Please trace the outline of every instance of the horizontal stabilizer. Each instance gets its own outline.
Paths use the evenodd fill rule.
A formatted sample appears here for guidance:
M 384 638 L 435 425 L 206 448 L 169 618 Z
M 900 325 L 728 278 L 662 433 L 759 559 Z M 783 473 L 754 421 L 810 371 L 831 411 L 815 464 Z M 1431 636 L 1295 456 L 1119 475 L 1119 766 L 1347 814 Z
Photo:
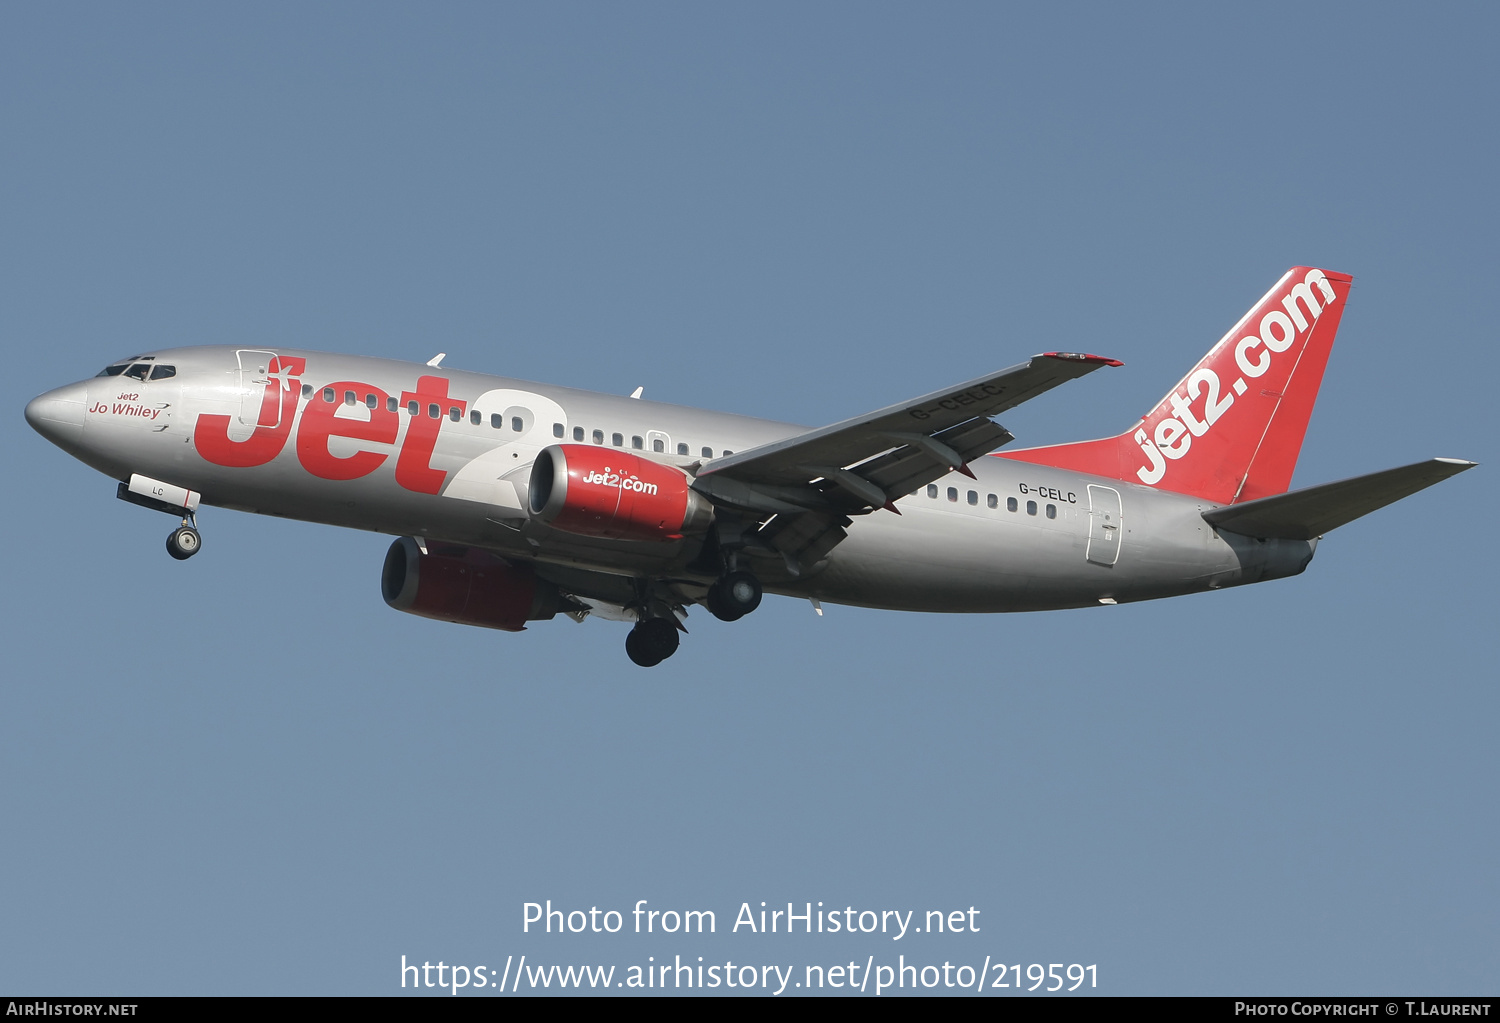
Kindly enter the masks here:
M 1472 467 L 1478 463 L 1457 459 L 1438 458 L 1419 463 L 1207 511 L 1201 517 L 1217 528 L 1257 538 L 1305 540 L 1311 539 Z

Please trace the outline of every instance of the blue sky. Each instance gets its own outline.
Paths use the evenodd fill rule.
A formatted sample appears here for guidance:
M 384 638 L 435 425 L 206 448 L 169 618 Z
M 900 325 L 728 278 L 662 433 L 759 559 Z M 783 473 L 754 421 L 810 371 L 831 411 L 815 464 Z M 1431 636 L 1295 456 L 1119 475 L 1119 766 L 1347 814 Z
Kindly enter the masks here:
M 0 308 L 10 549 L 0 626 L 8 667 L 0 696 L 0 990 L 16 993 L 399 994 L 399 958 L 500 967 L 507 956 L 628 966 L 655 957 L 805 965 L 846 961 L 1095 963 L 1106 994 L 1494 993 L 1500 987 L 1494 591 L 1495 407 L 1488 380 L 1494 333 L 1497 16 L 1491 6 L 1107 5 L 164 5 L 10 5 L 0 12 Z M 24 401 L 136 350 L 191 344 L 276 344 L 420 360 L 446 350 L 446 365 L 821 425 L 1059 348 L 1100 352 L 1125 361 L 1003 417 L 1023 445 L 1113 434 L 1143 413 L 1292 264 L 1352 272 L 1354 288 L 1294 482 L 1308 485 L 1444 454 L 1489 464 L 1331 534 L 1304 577 L 1210 595 L 1075 612 L 1003 616 L 906 615 L 777 599 L 733 626 L 694 613 L 682 652 L 649 673 L 625 662 L 621 625 L 558 620 L 509 636 L 395 614 L 377 593 L 386 538 L 209 509 L 202 556 L 178 565 L 162 551 L 165 518 L 113 500 L 113 485 L 28 430 Z M 727 933 L 742 901 L 886 910 L 981 909 L 979 934 L 908 937 Z M 705 937 L 522 934 L 523 902 L 715 910 L 720 931 Z

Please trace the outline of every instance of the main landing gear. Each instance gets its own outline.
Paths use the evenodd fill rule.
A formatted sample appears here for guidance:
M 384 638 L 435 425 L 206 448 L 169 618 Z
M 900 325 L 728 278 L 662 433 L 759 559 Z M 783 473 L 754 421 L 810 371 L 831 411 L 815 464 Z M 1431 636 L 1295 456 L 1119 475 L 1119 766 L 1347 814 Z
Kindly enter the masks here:
M 668 617 L 648 617 L 637 623 L 626 637 L 626 652 L 632 662 L 643 667 L 655 666 L 676 652 L 680 639 L 676 619 Z M 757 608 L 763 595 L 762 586 L 753 574 L 742 571 L 732 571 L 725 574 L 709 589 L 705 602 L 712 614 L 724 621 L 735 621 Z
M 678 618 L 682 612 L 681 605 L 652 592 L 649 581 L 637 580 L 636 601 L 631 606 L 640 619 L 627 635 L 625 645 L 627 654 L 632 662 L 643 667 L 654 667 L 677 652 L 680 640 Z M 762 584 L 751 572 L 739 570 L 731 561 L 725 572 L 709 588 L 703 601 L 713 615 L 723 621 L 732 622 L 754 611 L 760 604 L 763 594 Z
M 763 594 L 762 586 L 754 575 L 745 571 L 730 571 L 719 578 L 708 590 L 705 602 L 711 613 L 721 621 L 732 622 L 754 611 L 760 604 Z
M 676 652 L 679 645 L 679 637 L 676 622 L 670 618 L 654 617 L 643 620 L 635 625 L 627 636 L 625 645 L 627 654 L 634 663 L 643 667 L 655 666 Z

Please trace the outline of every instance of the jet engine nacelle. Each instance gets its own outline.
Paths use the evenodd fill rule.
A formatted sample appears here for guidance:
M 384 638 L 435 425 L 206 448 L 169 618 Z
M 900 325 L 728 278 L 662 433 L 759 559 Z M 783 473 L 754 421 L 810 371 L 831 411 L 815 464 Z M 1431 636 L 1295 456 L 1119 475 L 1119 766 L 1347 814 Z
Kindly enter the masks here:
M 712 504 L 690 489 L 690 477 L 683 470 L 614 448 L 566 444 L 549 446 L 538 454 L 530 476 L 528 509 L 532 518 L 565 532 L 610 539 L 669 541 L 706 531 L 713 518 Z
M 390 546 L 382 572 L 382 594 L 387 604 L 397 610 L 439 620 L 511 631 L 522 631 L 527 621 L 552 619 L 564 601 L 555 585 L 538 579 L 530 565 L 510 563 L 484 550 L 454 545 L 431 544 L 425 554 L 412 537 L 401 537 Z

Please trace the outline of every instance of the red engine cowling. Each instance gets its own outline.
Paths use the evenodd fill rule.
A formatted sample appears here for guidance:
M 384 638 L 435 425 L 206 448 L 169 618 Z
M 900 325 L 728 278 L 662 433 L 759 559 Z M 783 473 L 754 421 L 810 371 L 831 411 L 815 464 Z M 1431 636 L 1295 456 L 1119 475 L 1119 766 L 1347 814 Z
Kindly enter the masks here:
M 577 534 L 613 539 L 669 541 L 705 531 L 713 519 L 712 504 L 689 488 L 690 478 L 683 470 L 617 449 L 571 444 L 549 446 L 541 451 L 534 463 L 529 484 L 529 510 L 532 517 L 557 529 Z
M 412 537 L 397 538 L 389 549 L 382 572 L 382 594 L 388 605 L 397 610 L 439 620 L 511 631 L 522 631 L 527 621 L 551 619 L 561 607 L 562 597 L 555 586 L 537 578 L 529 564 L 512 564 L 486 551 L 454 545 L 431 544 L 425 554 Z

